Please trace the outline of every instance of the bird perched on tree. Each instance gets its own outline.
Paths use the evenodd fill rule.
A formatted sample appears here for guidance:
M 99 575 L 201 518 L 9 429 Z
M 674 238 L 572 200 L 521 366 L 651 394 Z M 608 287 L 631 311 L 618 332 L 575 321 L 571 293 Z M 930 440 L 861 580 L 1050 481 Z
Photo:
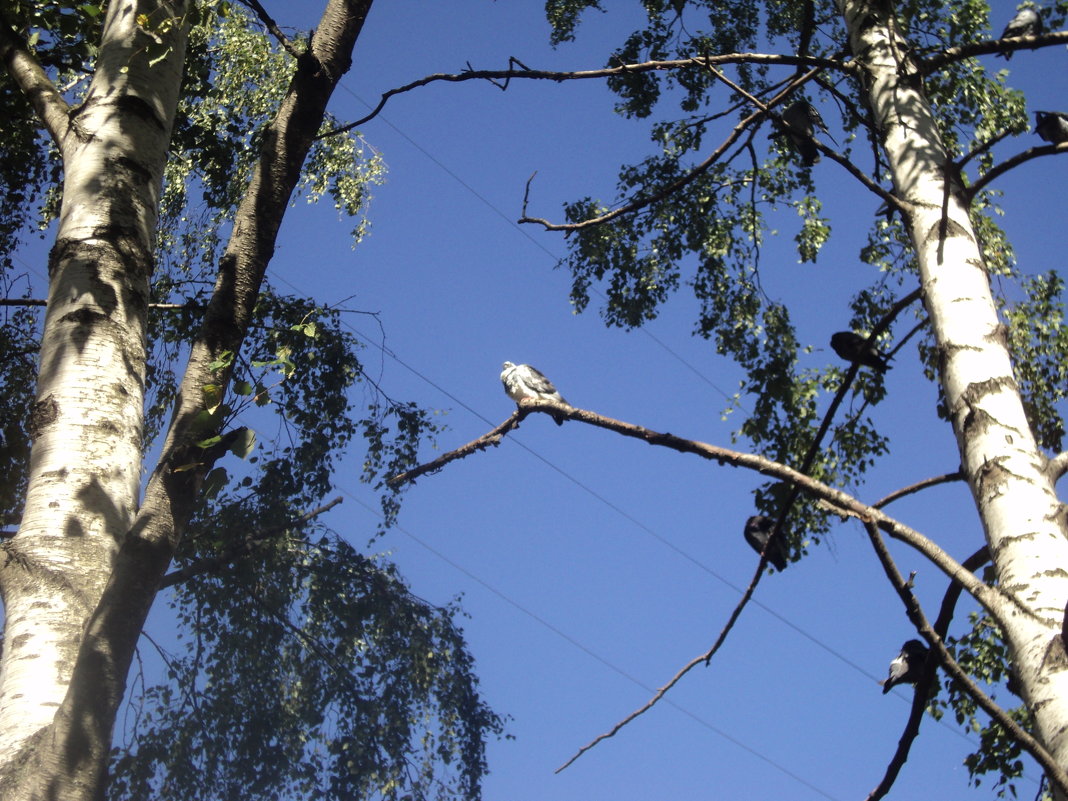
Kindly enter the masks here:
M 842 331 L 832 335 L 830 344 L 838 356 L 849 362 L 858 362 L 862 365 L 871 367 L 880 373 L 884 373 L 888 367 L 887 361 L 877 350 L 873 344 L 866 345 L 867 338 L 850 331 Z
M 784 110 L 781 116 L 781 124 L 778 130 L 769 134 L 769 138 L 788 137 L 794 150 L 798 152 L 804 164 L 809 167 L 821 159 L 814 137 L 816 128 L 830 136 L 829 132 L 817 109 L 806 100 L 800 100 L 793 103 Z
M 886 694 L 897 684 L 911 683 L 915 684 L 920 677 L 928 655 L 928 649 L 920 640 L 912 639 L 905 642 L 899 655 L 890 662 L 888 677 L 882 684 L 882 693 Z
M 1068 141 L 1068 114 L 1061 112 L 1053 112 L 1035 111 L 1036 121 L 1035 132 L 1042 139 L 1053 144 L 1061 144 Z
M 517 365 L 509 361 L 505 361 L 500 375 L 506 394 L 518 403 L 521 399 L 550 400 L 565 404 L 567 403 L 547 377 L 535 368 L 527 364 Z M 564 416 L 553 413 L 552 416 L 558 426 L 564 423 Z
M 787 550 L 784 543 L 785 530 L 781 530 L 769 547 L 768 542 L 774 530 L 775 520 L 763 515 L 754 515 L 747 519 L 744 530 L 744 536 L 748 544 L 759 554 L 763 553 L 767 547 L 767 559 L 779 571 L 783 571 L 786 567 L 788 559 Z
M 1040 16 L 1032 4 L 1025 4 L 1019 8 L 1016 14 L 1006 26 L 1001 35 L 1001 39 L 1036 35 L 1045 31 Z M 998 53 L 998 55 L 1008 60 L 1013 56 L 1012 51 Z

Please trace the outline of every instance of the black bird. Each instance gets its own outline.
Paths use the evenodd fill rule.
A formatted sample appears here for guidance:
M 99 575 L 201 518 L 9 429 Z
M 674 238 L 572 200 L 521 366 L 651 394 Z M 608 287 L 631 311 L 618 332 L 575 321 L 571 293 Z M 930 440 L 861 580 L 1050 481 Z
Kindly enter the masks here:
M 878 351 L 873 344 L 865 346 L 867 338 L 850 331 L 842 331 L 832 335 L 830 344 L 838 356 L 849 362 L 858 362 L 862 365 L 871 367 L 880 373 L 884 373 L 888 367 L 887 361 Z
M 1036 10 L 1029 5 L 1018 9 L 1016 15 L 1009 21 L 1001 35 L 1001 39 L 1036 35 L 1044 32 L 1044 26 Z M 1009 51 L 996 54 L 1008 60 L 1012 58 L 1013 53 Z
M 1035 111 L 1036 121 L 1035 132 L 1042 139 L 1053 144 L 1061 144 L 1068 141 L 1068 114 L 1061 112 L 1053 112 Z
M 780 572 L 786 569 L 788 559 L 787 552 L 784 542 L 785 530 L 781 530 L 769 548 L 768 541 L 774 530 L 775 520 L 763 515 L 754 515 L 747 519 L 744 530 L 744 535 L 747 542 L 759 555 L 767 548 L 767 559 Z
M 829 132 L 817 109 L 805 100 L 799 100 L 787 107 L 782 114 L 779 129 L 769 134 L 769 138 L 788 137 L 793 148 L 801 157 L 803 163 L 807 166 L 817 163 L 821 158 L 814 138 L 816 128 L 830 136 Z
M 897 684 L 911 683 L 915 684 L 918 680 L 923 669 L 928 655 L 928 648 L 919 640 L 912 639 L 905 642 L 899 655 L 890 662 L 888 677 L 882 684 L 882 693 L 886 694 Z

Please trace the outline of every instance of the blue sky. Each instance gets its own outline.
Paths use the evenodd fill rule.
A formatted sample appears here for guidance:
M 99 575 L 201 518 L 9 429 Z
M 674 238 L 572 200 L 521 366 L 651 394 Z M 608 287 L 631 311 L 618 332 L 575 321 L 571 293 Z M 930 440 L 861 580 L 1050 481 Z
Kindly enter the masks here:
M 511 716 L 511 739 L 491 746 L 485 797 L 494 801 L 541 801 L 545 799 L 772 798 L 860 798 L 878 783 L 908 714 L 909 692 L 882 696 L 876 682 L 911 631 L 861 529 L 853 522 L 838 526 L 827 543 L 782 574 L 769 576 L 711 667 L 692 671 L 666 701 L 560 774 L 553 773 L 574 751 L 644 702 L 687 661 L 708 648 L 754 571 L 755 556 L 741 540 L 757 476 L 536 415 L 499 447 L 421 480 L 407 493 L 398 528 L 374 547 L 387 549 L 417 593 L 438 603 L 460 594 L 470 617 L 464 623 L 484 690 L 494 709 Z M 392 99 L 384 114 L 361 129 L 389 164 L 388 182 L 375 193 L 370 237 L 353 251 L 330 210 L 300 207 L 287 219 L 271 275 L 323 300 L 378 313 L 385 335 L 386 356 L 373 344 L 364 353 L 381 370 L 386 391 L 443 410 L 449 429 L 439 440 L 442 450 L 467 442 L 502 420 L 513 410 L 497 379 L 501 361 L 535 364 L 549 375 L 572 404 L 663 431 L 727 446 L 734 426 L 720 417 L 739 370 L 691 334 L 696 304 L 681 291 L 646 332 L 606 330 L 594 309 L 575 316 L 568 302 L 569 277 L 553 267 L 566 244 L 561 236 L 512 222 L 519 217 L 526 179 L 536 170 L 529 213 L 560 220 L 562 202 L 587 195 L 611 200 L 618 165 L 650 152 L 644 124 L 612 114 L 613 98 L 601 84 L 513 83 L 506 93 L 487 84 L 435 85 Z M 532 67 L 584 69 L 600 66 L 612 46 L 641 22 L 637 3 L 614 3 L 610 15 L 591 14 L 576 43 L 552 51 L 540 3 L 418 2 L 376 4 L 361 35 L 354 64 L 331 110 L 341 118 L 358 118 L 381 92 L 434 72 L 506 67 L 509 55 Z M 870 279 L 856 256 L 877 200 L 826 160 L 813 170 L 835 228 L 832 242 L 814 265 L 799 265 L 791 244 L 800 220 L 787 208 L 775 222 L 780 235 L 765 248 L 762 276 L 770 296 L 790 301 L 802 339 L 817 347 L 812 365 L 834 361 L 826 340 L 846 324 L 848 297 Z M 859 497 L 869 500 L 959 464 L 951 430 L 933 416 L 935 397 L 908 347 L 899 356 L 887 380 L 890 399 L 876 410 L 876 421 L 893 435 L 892 456 L 873 475 Z M 1048 236 L 1051 225 L 1065 222 L 1061 193 L 1068 165 L 1061 159 L 1041 159 L 1006 177 L 1005 221 L 1022 269 L 1037 272 L 1060 264 L 1059 237 Z M 977 793 L 960 761 L 972 746 L 954 729 L 928 721 L 900 777 L 895 796 L 959 798 L 989 796 L 989 782 Z M 982 534 L 964 486 L 947 486 L 899 503 L 892 509 L 961 558 L 977 548 Z M 1032 110 L 1068 108 L 1065 52 L 1059 48 L 1011 61 L 1014 82 L 1027 91 Z M 338 479 L 348 496 L 330 523 L 359 546 L 375 525 L 373 493 L 357 483 L 358 453 Z M 917 571 L 916 589 L 929 608 L 936 607 L 946 581 L 933 567 L 895 545 L 902 571 Z M 317 2 L 273 9 L 281 23 L 307 27 Z M 376 324 L 354 315 L 350 322 L 370 340 L 383 345 Z M 1003 157 L 1033 145 L 1030 136 L 1006 143 L 997 151 Z M 823 110 L 832 133 L 840 126 L 834 110 Z M 1019 796 L 1031 798 L 1034 781 L 1021 781 Z M 994 17 L 1008 19 L 1013 7 L 1005 2 Z
M 901 733 L 911 693 L 881 694 L 876 681 L 912 631 L 858 524 L 844 523 L 803 561 L 765 580 L 712 666 L 692 671 L 663 703 L 557 775 L 552 772 L 581 746 L 642 704 L 687 661 L 708 649 L 752 575 L 757 558 L 740 536 L 760 476 L 654 448 L 573 422 L 559 428 L 537 414 L 497 448 L 451 465 L 408 490 L 398 527 L 372 547 L 389 553 L 417 594 L 438 604 L 463 595 L 464 625 L 488 702 L 510 720 L 511 739 L 491 745 L 485 797 L 494 801 L 685 798 L 805 799 L 863 797 L 878 781 Z M 617 166 L 650 153 L 645 123 L 618 118 L 603 84 L 513 83 L 506 93 L 486 83 L 429 86 L 396 98 L 361 131 L 390 167 L 371 207 L 371 234 L 355 251 L 332 208 L 296 204 L 284 223 L 270 278 L 283 288 L 378 315 L 379 322 L 355 313 L 348 320 L 368 344 L 364 360 L 389 394 L 442 410 L 444 450 L 482 435 L 514 410 L 498 379 L 501 361 L 530 362 L 549 375 L 571 403 L 615 418 L 727 446 L 735 423 L 720 416 L 741 375 L 692 333 L 696 304 L 683 289 L 645 331 L 608 330 L 593 309 L 576 316 L 568 303 L 569 276 L 553 267 L 566 250 L 562 236 L 518 225 L 526 180 L 535 170 L 529 213 L 560 220 L 562 202 L 586 195 L 612 200 Z M 581 69 L 601 66 L 611 48 L 642 22 L 637 2 L 612 4 L 611 14 L 588 16 L 575 43 L 551 51 L 541 2 L 395 0 L 374 6 L 331 111 L 342 120 L 362 117 L 382 92 L 430 73 L 505 67 L 511 55 L 531 67 Z M 835 361 L 826 341 L 849 320 L 848 298 L 871 278 L 856 256 L 879 201 L 826 159 L 813 172 L 836 233 L 816 264 L 799 265 L 791 243 L 800 219 L 785 207 L 775 222 L 780 235 L 764 248 L 762 278 L 768 295 L 788 302 L 813 366 Z M 893 435 L 892 453 L 857 493 L 870 502 L 901 486 L 957 468 L 953 433 L 934 416 L 935 393 L 906 347 L 887 376 L 889 399 L 874 412 L 877 423 Z M 1023 270 L 1036 272 L 1060 265 L 1065 206 L 1066 159 L 1045 158 L 1002 178 L 1008 231 Z M 928 719 L 897 784 L 896 797 L 986 798 L 990 787 L 970 791 L 962 758 L 973 746 L 954 729 Z M 894 505 L 892 512 L 963 559 L 982 542 L 975 510 L 964 486 L 944 486 Z M 1068 109 L 1066 53 L 1058 48 L 1014 58 L 1012 81 L 1027 91 L 1031 109 Z M 362 549 L 376 526 L 377 499 L 358 479 L 363 457 L 355 450 L 336 480 L 347 499 L 328 522 Z M 947 584 L 936 569 L 895 543 L 894 553 L 931 611 Z M 266 3 L 282 27 L 314 27 L 321 2 Z M 1027 135 L 999 146 L 1002 158 L 1039 142 Z M 823 115 L 838 141 L 839 117 L 826 108 Z M 1038 784 L 1024 779 L 1019 797 L 1032 797 Z M 994 18 L 1008 20 L 1014 6 L 1002 2 Z

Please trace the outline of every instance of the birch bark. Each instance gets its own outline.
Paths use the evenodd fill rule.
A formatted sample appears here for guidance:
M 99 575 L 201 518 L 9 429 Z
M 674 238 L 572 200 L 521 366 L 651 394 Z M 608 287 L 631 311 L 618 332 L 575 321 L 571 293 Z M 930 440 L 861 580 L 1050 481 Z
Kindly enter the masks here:
M 182 74 L 186 34 L 185 1 L 127 0 L 108 4 L 96 70 L 83 104 L 51 119 L 49 129 L 61 151 L 66 175 L 56 241 L 49 258 L 50 287 L 41 348 L 37 401 L 31 412 L 34 437 L 27 500 L 18 534 L 6 547 L 0 578 L 6 616 L 6 632 L 0 674 L 0 789 L 5 797 L 33 797 L 16 776 L 29 748 L 37 749 L 67 691 L 84 629 L 107 581 L 117 551 L 137 511 L 141 478 L 146 318 L 161 181 Z M 49 788 L 67 799 L 64 779 Z M 59 771 L 70 771 L 78 761 L 69 759 Z M 109 738 L 110 728 L 87 736 Z
M 918 72 L 887 4 L 865 0 L 839 0 L 854 55 L 863 68 L 864 86 L 891 169 L 896 195 L 908 204 L 907 220 L 917 257 L 924 299 L 939 353 L 940 378 L 965 473 L 977 505 L 996 570 L 1001 601 L 993 611 L 1009 643 L 1038 737 L 1060 765 L 1068 767 L 1068 666 L 1062 634 L 1068 590 L 1068 546 L 1063 509 L 1027 421 L 989 281 L 958 171 L 945 151 Z

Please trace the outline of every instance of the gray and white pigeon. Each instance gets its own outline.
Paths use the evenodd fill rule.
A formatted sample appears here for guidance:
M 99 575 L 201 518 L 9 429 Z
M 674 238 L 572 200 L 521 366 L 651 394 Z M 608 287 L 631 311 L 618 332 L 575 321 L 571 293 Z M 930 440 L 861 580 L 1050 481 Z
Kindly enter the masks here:
M 928 649 L 920 640 L 912 639 L 905 642 L 898 656 L 891 661 L 889 668 L 888 677 L 882 684 L 882 693 L 886 694 L 897 684 L 911 683 L 915 684 L 920 677 L 928 655 Z
M 500 375 L 506 394 L 518 403 L 522 399 L 550 400 L 565 404 L 567 403 L 547 377 L 535 368 L 527 364 L 521 364 L 517 365 L 509 361 L 505 361 Z M 557 425 L 562 425 L 564 421 L 564 416 L 553 413 L 552 416 Z
M 782 123 L 777 131 L 770 133 L 768 138 L 788 137 L 793 148 L 801 157 L 803 163 L 808 167 L 820 160 L 819 150 L 813 138 L 816 128 L 830 136 L 829 132 L 817 109 L 806 100 L 800 100 L 793 103 L 784 110 L 781 116 Z
M 1053 144 L 1061 144 L 1068 141 L 1068 114 L 1061 112 L 1053 112 L 1035 111 L 1036 121 L 1035 132 L 1042 139 Z
M 1001 39 L 1035 35 L 1045 32 L 1040 16 L 1032 5 L 1026 5 L 1019 8 L 1016 14 L 1006 26 L 1001 35 Z M 1013 53 L 1009 51 L 996 54 L 1008 60 L 1012 58 Z
M 884 373 L 888 367 L 885 357 L 881 356 L 873 344 L 865 346 L 867 338 L 850 331 L 842 331 L 832 335 L 830 342 L 831 346 L 839 357 L 849 362 L 858 362 L 862 365 L 871 367 L 880 373 Z
M 768 541 L 774 531 L 775 519 L 762 515 L 754 515 L 747 519 L 744 530 L 744 536 L 748 544 L 759 554 L 763 553 L 767 546 L 767 559 L 780 572 L 786 569 L 788 560 L 787 551 L 784 544 L 785 530 L 781 530 L 779 534 L 768 548 Z

